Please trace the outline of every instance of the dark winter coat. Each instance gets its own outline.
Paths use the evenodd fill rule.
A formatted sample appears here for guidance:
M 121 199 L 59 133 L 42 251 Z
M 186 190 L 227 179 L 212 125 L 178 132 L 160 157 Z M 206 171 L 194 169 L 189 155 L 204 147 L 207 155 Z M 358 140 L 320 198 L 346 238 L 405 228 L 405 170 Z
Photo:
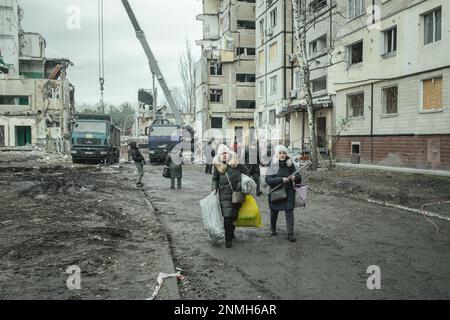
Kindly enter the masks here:
M 226 218 L 235 217 L 240 205 L 232 204 L 232 191 L 241 191 L 241 174 L 248 174 L 244 166 L 238 164 L 237 155 L 233 153 L 232 159 L 230 160 L 228 164 L 222 162 L 217 155 L 214 159 L 214 171 L 212 181 L 213 189 L 218 191 L 220 204 L 223 217 Z M 233 189 L 231 190 L 226 174 L 227 173 Z
M 172 162 L 172 153 L 169 153 L 166 158 L 165 164 L 169 167 L 170 173 L 170 178 L 173 179 L 178 178 L 182 178 L 182 163 L 179 163 L 178 165 L 178 161 L 181 161 L 181 155 L 179 159 L 177 159 L 177 163 L 176 164 L 173 160 Z
M 245 166 L 249 177 L 252 177 L 255 181 L 260 178 L 260 160 L 259 149 L 252 149 L 252 155 L 250 157 L 250 149 L 246 147 L 245 152 Z M 253 153 L 256 153 L 256 159 L 254 154 Z M 255 163 L 249 163 L 251 162 L 257 162 Z
M 285 200 L 273 202 L 271 200 L 271 195 L 269 195 L 269 205 L 271 210 L 276 211 L 280 211 L 293 210 L 295 207 L 295 191 L 292 181 L 285 184 L 283 182 L 283 178 L 286 178 L 293 174 L 296 170 L 292 159 L 288 157 L 285 161 L 272 162 L 269 167 L 268 172 L 265 178 L 266 183 L 270 186 L 271 190 L 281 184 L 283 184 L 284 185 L 280 188 L 285 188 L 287 195 L 287 199 Z M 301 184 L 301 175 L 297 172 L 295 183 L 297 184 Z
M 136 148 L 132 148 L 131 151 L 131 156 L 134 162 L 145 162 L 145 160 L 140 151 Z

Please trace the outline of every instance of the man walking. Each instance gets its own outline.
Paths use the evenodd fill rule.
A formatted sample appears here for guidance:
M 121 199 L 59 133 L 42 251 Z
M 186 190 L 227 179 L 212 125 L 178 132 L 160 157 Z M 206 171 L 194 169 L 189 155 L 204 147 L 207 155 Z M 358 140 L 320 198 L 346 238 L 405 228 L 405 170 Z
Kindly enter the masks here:
M 144 167 L 143 167 L 146 163 L 145 159 L 144 158 L 140 152 L 135 141 L 130 143 L 131 155 L 133 160 L 135 164 L 138 171 L 138 176 L 136 184 L 137 187 L 143 187 L 142 180 L 144 173 Z

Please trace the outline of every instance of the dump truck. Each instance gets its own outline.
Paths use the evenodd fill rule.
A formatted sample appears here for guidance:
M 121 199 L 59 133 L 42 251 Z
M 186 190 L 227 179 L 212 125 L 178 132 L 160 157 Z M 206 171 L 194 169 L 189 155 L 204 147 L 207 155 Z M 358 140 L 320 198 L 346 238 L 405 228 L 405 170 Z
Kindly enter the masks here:
M 119 162 L 120 158 L 120 130 L 113 124 L 112 117 L 106 114 L 78 114 L 72 123 L 71 128 L 71 154 L 73 163 L 92 162 L 110 164 Z

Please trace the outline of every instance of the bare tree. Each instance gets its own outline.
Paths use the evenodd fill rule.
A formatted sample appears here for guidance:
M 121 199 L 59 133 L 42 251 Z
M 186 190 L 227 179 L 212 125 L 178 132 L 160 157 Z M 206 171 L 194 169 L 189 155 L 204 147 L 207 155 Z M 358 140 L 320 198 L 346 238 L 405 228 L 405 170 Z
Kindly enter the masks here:
M 345 61 L 342 56 L 342 52 L 336 52 L 336 42 L 332 41 L 334 35 L 330 34 L 330 42 L 327 48 L 327 64 L 317 67 L 317 60 L 308 58 L 307 41 L 307 34 L 310 29 L 314 28 L 317 22 L 315 14 L 318 9 L 315 6 L 323 5 L 323 2 L 319 1 L 292 0 L 293 13 L 294 19 L 294 31 L 295 45 L 297 50 L 296 55 L 302 77 L 302 88 L 304 95 L 307 108 L 310 135 L 311 169 L 316 171 L 318 167 L 318 152 L 315 119 L 315 114 L 313 108 L 313 98 L 312 91 L 311 72 L 320 69 L 325 69 Z
M 185 52 L 180 56 L 179 63 L 179 69 L 183 85 L 185 99 L 187 106 L 186 113 L 192 113 L 194 109 L 195 105 L 195 75 L 194 71 L 195 59 L 193 55 L 192 47 L 190 41 L 186 38 L 185 48 Z

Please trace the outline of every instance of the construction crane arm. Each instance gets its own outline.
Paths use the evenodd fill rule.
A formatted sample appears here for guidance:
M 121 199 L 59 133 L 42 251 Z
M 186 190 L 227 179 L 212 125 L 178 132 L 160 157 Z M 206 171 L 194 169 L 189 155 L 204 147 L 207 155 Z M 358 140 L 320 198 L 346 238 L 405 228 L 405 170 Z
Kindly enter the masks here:
M 137 19 L 128 1 L 129 0 L 121 0 L 135 30 L 137 37 L 141 44 L 148 59 L 149 64 L 151 71 L 155 75 L 159 82 L 160 86 L 175 117 L 178 126 L 182 127 L 183 123 L 180 113 L 172 94 L 170 90 L 152 51 L 145 36 L 144 32 L 141 28 Z

